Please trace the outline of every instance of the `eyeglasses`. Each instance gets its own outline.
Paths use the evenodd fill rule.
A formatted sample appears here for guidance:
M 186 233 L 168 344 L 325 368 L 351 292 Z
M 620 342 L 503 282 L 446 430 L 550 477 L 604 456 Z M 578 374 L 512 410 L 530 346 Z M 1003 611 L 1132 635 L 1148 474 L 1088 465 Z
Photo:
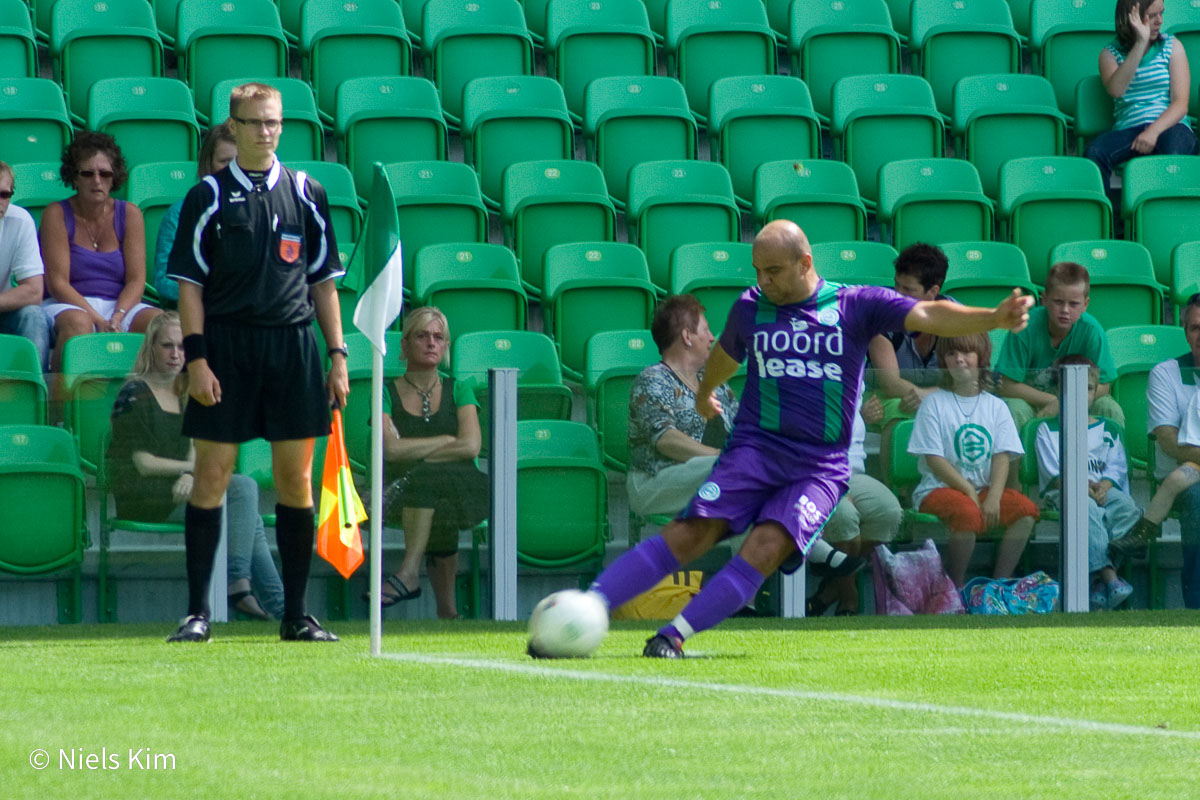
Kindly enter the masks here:
M 5 191 L 0 191 L 0 199 L 5 200 L 10 200 L 14 196 L 15 192 L 11 190 Z
M 234 120 L 240 124 L 253 128 L 264 128 L 271 133 L 277 132 L 281 127 L 282 123 L 282 119 L 267 119 L 247 118 L 233 117 Z
M 77 175 L 86 179 L 90 179 L 99 175 L 100 178 L 108 180 L 112 179 L 115 173 L 111 170 L 89 170 L 78 170 Z

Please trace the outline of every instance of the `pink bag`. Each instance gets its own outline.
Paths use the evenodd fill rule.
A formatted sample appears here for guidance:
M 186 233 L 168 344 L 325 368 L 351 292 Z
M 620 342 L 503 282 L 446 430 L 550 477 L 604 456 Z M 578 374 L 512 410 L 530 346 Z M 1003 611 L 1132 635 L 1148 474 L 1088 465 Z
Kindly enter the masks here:
M 879 545 L 872 554 L 873 585 L 875 596 L 875 613 L 881 615 L 952 614 L 965 612 L 960 594 L 943 568 L 940 556 L 933 541 L 927 539 L 920 550 L 893 554 L 885 545 Z

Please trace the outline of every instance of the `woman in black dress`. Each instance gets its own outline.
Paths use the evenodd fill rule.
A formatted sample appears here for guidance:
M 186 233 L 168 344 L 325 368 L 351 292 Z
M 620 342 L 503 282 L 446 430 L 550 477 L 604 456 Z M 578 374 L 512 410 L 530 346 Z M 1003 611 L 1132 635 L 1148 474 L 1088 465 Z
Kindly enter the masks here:
M 451 619 L 457 617 L 455 586 L 458 568 L 459 531 L 476 526 L 488 513 L 488 480 L 475 464 L 481 445 L 478 403 L 471 388 L 439 374 L 439 367 L 448 365 L 450 336 L 445 315 L 436 307 L 423 307 L 408 313 L 402 330 L 401 355 L 406 361 L 406 372 L 386 387 L 385 406 L 384 456 L 389 465 L 390 481 L 386 500 L 388 525 L 401 525 L 405 535 L 405 554 L 399 569 L 385 580 L 382 603 L 385 607 L 421 596 L 419 573 L 422 557 L 428 555 L 427 569 L 437 604 L 438 618 Z

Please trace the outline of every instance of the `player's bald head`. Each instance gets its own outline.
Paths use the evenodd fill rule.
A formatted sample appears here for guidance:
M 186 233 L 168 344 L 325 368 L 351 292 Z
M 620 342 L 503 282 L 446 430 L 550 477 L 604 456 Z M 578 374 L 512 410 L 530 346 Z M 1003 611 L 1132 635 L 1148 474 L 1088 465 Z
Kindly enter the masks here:
M 811 256 L 811 247 L 806 235 L 800 227 L 790 220 L 776 220 L 768 223 L 758 234 L 753 243 L 752 253 L 755 261 L 771 261 L 783 263 L 795 263 L 805 256 Z

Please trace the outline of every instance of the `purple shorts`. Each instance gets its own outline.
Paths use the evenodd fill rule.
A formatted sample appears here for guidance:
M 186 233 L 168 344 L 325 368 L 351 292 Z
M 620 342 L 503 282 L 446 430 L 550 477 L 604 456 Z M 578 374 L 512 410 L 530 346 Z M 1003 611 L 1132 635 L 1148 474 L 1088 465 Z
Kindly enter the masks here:
M 815 465 L 808 454 L 772 452 L 767 453 L 755 447 L 744 444 L 730 447 L 721 454 L 709 477 L 678 517 L 684 519 L 697 517 L 727 520 L 730 535 L 737 535 L 754 524 L 772 521 L 781 525 L 794 540 L 801 554 L 805 554 L 816 539 L 848 486 L 847 480 L 831 477 Z

